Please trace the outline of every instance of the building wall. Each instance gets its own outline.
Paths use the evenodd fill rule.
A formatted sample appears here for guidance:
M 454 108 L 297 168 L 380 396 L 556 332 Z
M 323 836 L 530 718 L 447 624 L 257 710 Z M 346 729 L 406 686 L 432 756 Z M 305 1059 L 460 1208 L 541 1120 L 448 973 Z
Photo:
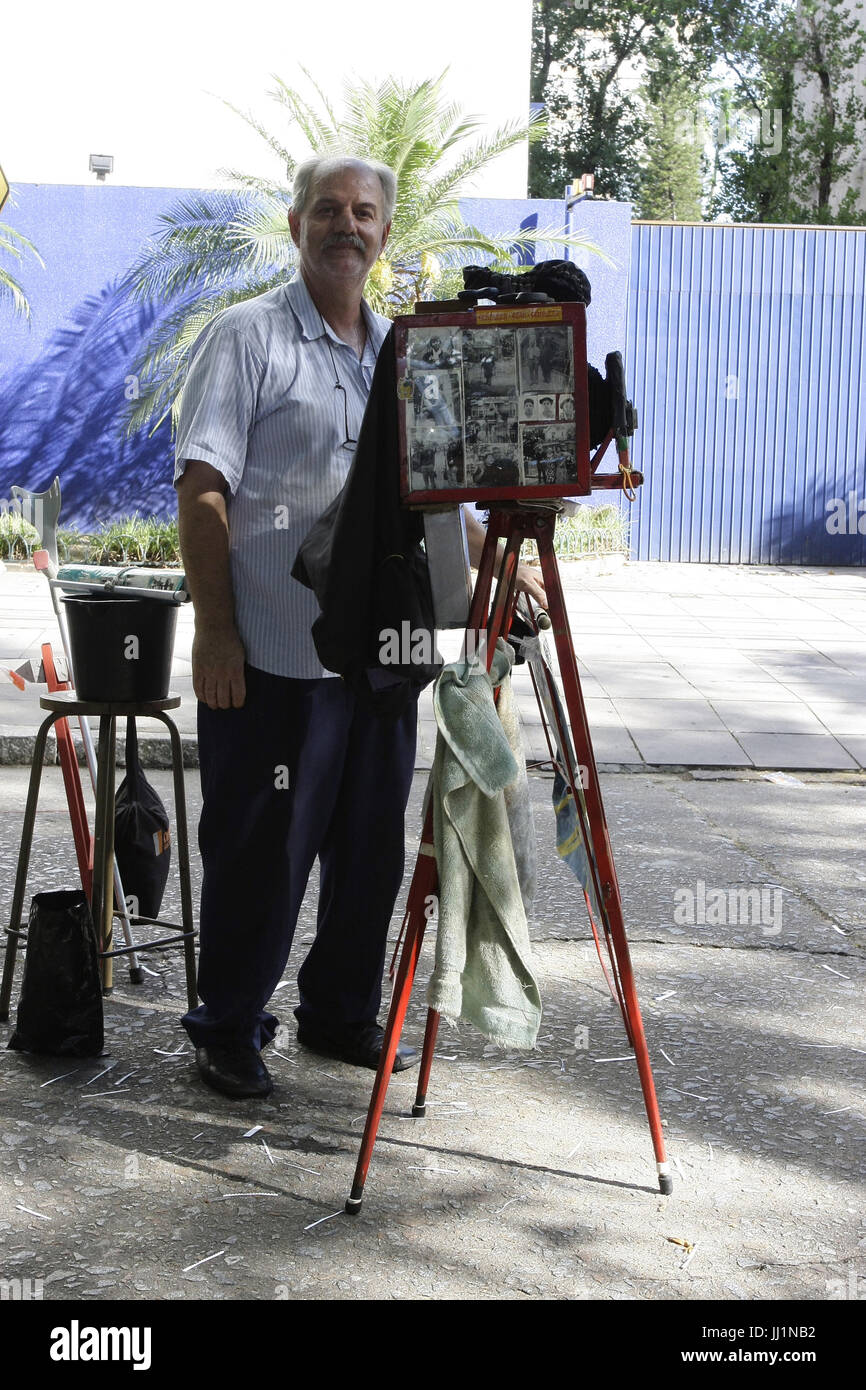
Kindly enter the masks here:
M 633 228 L 628 329 L 627 378 L 640 414 L 633 456 L 646 478 L 633 514 L 634 555 L 642 559 L 735 563 L 866 564 L 866 539 L 849 520 L 862 502 L 866 524 L 866 229 L 845 229 L 636 223 Z M 831 518 L 845 501 L 846 530 L 834 532 Z

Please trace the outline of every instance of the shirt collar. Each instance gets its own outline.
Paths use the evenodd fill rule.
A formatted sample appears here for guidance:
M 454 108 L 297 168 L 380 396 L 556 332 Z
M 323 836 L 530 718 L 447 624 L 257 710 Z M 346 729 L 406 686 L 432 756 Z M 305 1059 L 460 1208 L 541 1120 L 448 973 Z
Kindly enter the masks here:
M 327 334 L 336 343 L 342 342 L 324 322 L 313 300 L 299 270 L 285 286 L 286 297 L 298 323 L 302 336 L 309 341 L 319 339 Z M 390 326 L 389 321 L 371 310 L 366 301 L 362 300 L 361 306 L 367 328 L 367 340 L 364 357 L 370 349 L 377 356 Z

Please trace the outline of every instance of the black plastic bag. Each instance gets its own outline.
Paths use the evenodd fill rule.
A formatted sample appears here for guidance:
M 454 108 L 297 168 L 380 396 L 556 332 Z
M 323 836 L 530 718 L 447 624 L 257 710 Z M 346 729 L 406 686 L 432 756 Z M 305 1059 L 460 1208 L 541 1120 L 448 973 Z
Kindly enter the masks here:
M 133 716 L 127 719 L 126 756 L 126 774 L 115 796 L 115 854 L 127 904 L 132 899 L 131 911 L 133 916 L 158 918 L 169 871 L 171 859 L 169 817 L 159 795 L 145 777 L 138 755 L 136 724 Z
M 34 895 L 30 909 L 23 979 L 15 1030 L 7 1046 L 13 1050 L 83 1057 L 100 1055 L 104 1043 L 102 993 L 95 936 L 89 905 L 84 892 L 59 890 Z

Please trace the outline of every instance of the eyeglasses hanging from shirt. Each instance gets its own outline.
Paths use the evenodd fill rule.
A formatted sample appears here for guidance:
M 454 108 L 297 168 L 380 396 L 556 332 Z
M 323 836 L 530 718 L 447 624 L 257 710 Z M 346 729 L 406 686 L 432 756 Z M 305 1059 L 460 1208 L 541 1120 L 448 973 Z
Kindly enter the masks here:
M 342 396 L 344 414 L 345 434 L 341 447 L 352 447 L 357 444 L 357 439 L 350 435 L 348 408 L 348 399 L 346 390 L 340 379 L 335 358 L 333 352 L 323 316 L 320 314 L 322 321 L 326 346 L 327 346 L 335 378 L 334 389 L 340 392 Z

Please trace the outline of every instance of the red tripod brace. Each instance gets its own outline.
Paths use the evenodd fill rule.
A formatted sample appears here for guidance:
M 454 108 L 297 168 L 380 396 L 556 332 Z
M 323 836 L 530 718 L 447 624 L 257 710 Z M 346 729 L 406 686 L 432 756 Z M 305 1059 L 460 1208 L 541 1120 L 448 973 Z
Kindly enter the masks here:
M 557 697 L 552 702 L 556 722 L 566 713 L 569 727 L 549 731 L 565 765 L 560 768 L 572 792 L 586 847 L 610 974 L 605 968 L 598 925 L 589 895 L 585 894 L 599 957 L 611 991 L 620 1006 L 629 1043 L 635 1054 L 654 1149 L 660 1190 L 668 1195 L 673 1187 L 622 914 L 622 906 L 574 650 L 553 542 L 557 514 L 550 505 L 526 503 L 490 503 L 489 523 L 466 629 L 466 651 L 486 650 L 488 669 L 499 637 L 509 633 L 517 599 L 516 575 L 522 543 L 529 538 L 537 544 L 564 697 L 564 711 Z M 428 800 L 420 848 L 411 883 L 403 925 L 405 933 L 381 1053 L 353 1183 L 345 1209 L 350 1215 L 358 1213 L 427 925 L 425 906 L 437 891 L 438 880 L 433 840 L 432 809 Z M 431 1009 L 428 1014 L 413 1117 L 424 1115 L 440 1015 Z M 532 676 L 546 729 L 545 708 L 535 671 Z M 632 478 L 620 464 L 627 485 Z M 500 558 L 499 539 L 506 543 Z M 497 584 L 491 602 L 494 572 Z

